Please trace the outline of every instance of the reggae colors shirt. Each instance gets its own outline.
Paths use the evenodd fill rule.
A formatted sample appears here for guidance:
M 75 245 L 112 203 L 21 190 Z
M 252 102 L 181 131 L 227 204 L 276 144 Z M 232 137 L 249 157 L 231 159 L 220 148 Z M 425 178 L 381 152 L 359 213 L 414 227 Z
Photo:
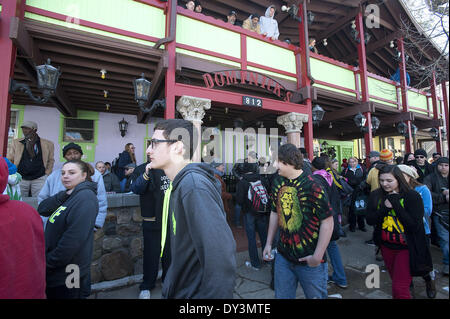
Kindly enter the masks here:
M 280 253 L 291 262 L 298 263 L 298 259 L 309 255 L 313 255 L 317 245 L 319 234 L 321 220 L 325 219 L 332 216 L 332 210 L 327 196 L 319 184 L 313 180 L 311 176 L 303 174 L 297 178 L 292 180 L 280 176 L 274 180 L 272 191 L 272 211 L 277 212 L 280 234 L 277 250 Z

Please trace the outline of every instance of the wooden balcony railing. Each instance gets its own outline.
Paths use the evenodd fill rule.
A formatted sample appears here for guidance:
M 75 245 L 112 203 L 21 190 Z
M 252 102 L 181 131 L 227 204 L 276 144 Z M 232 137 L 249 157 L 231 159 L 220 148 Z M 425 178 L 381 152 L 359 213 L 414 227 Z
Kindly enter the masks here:
M 179 6 L 177 6 L 176 52 L 201 58 L 235 68 L 252 70 L 296 84 L 300 81 L 300 60 L 301 50 L 297 47 L 278 40 L 272 40 L 256 33 L 211 17 L 190 11 Z M 154 0 L 115 0 L 113 7 L 108 0 L 85 1 L 81 0 L 61 0 L 57 1 L 27 0 L 25 17 L 69 27 L 76 27 L 84 31 L 95 33 L 150 45 L 165 37 L 165 3 Z M 358 102 L 361 97 L 359 68 L 310 52 L 311 74 L 317 87 L 351 96 Z M 369 72 L 368 83 L 370 100 L 398 110 L 402 109 L 401 102 L 401 91 L 398 83 Z M 431 95 L 413 88 L 408 88 L 409 110 L 432 118 L 433 115 Z

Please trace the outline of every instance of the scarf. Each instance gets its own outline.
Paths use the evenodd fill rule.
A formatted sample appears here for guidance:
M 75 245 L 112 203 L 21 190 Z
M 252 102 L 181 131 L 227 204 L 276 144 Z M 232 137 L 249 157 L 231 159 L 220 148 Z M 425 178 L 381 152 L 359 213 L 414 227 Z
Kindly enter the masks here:
M 25 147 L 31 159 L 34 159 L 36 155 L 38 152 L 37 142 L 39 138 L 35 131 L 25 136 Z

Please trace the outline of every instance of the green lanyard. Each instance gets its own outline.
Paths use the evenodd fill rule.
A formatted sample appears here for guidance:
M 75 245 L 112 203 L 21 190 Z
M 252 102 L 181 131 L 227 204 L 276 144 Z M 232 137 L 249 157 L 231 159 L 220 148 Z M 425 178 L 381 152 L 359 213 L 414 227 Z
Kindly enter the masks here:
M 165 244 L 167 233 L 168 221 L 169 209 L 170 199 L 172 188 L 172 184 L 170 181 L 170 184 L 168 188 L 165 193 L 164 198 L 162 220 L 162 227 L 161 248 L 161 252 L 160 257 L 164 256 L 163 255 Z

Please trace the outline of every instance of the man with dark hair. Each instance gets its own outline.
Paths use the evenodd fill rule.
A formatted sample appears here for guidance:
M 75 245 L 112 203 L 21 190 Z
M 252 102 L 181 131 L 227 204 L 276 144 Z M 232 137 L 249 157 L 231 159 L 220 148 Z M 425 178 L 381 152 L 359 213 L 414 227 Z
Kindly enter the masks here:
M 258 171 L 257 155 L 255 151 L 250 151 L 247 157 L 244 161 L 240 160 L 233 166 L 232 170 L 232 174 L 238 179 L 237 182 L 242 181 L 243 176 L 251 165 L 251 170 Z M 235 206 L 234 221 L 235 227 L 242 228 L 240 221 L 241 212 L 242 208 L 238 201 L 236 201 Z
M 267 242 L 263 254 L 265 260 L 274 259 L 271 254 L 272 244 L 276 230 L 280 226 L 280 233 L 275 260 L 275 298 L 295 298 L 298 282 L 302 287 L 307 298 L 327 298 L 328 265 L 325 259 L 325 253 L 333 231 L 333 216 L 328 197 L 324 191 L 311 175 L 302 174 L 303 159 L 299 150 L 292 144 L 286 144 L 279 147 L 278 158 L 275 163 L 278 168 L 279 177 L 274 181 L 272 188 L 272 210 L 270 217 Z
M 449 157 L 440 157 L 436 163 L 436 171 L 424 178 L 424 183 L 430 190 L 432 197 L 433 206 L 432 221 L 433 222 L 432 227 L 436 232 L 443 255 L 443 273 L 448 276 L 449 272 L 449 234 L 448 230 L 449 202 Z
M 311 163 L 309 159 L 308 154 L 305 148 L 299 148 L 300 151 L 302 155 L 303 159 L 303 166 L 302 168 L 305 174 L 306 173 L 308 175 L 312 174 L 312 168 Z
M 151 162 L 148 169 L 162 169 L 171 182 L 165 194 L 162 217 L 161 251 L 164 251 L 166 235 L 170 232 L 170 241 L 171 263 L 163 283 L 162 294 L 163 298 L 232 298 L 236 273 L 236 244 L 231 231 L 227 223 L 221 196 L 221 186 L 219 181 L 215 178 L 210 164 L 204 163 L 191 163 L 190 160 L 197 146 L 192 142 L 195 140 L 193 124 L 189 121 L 176 119 L 162 121 L 156 124 L 150 145 L 147 150 Z
M 442 156 L 439 152 L 436 152 L 432 154 L 433 162 L 430 164 L 434 167 L 436 167 L 436 163 L 438 159 Z
M 18 139 L 14 139 L 8 148 L 7 157 L 17 168 L 19 174 L 23 177 L 19 185 L 23 197 L 37 197 L 44 184 L 46 179 L 52 172 L 54 161 L 54 145 L 51 141 L 41 138 L 37 133 L 38 128 L 37 123 L 30 121 L 25 121 L 21 126 L 24 138 Z
M 227 16 L 227 22 L 233 25 L 238 25 L 237 20 L 237 15 L 236 11 L 232 10 L 231 10 Z
M 434 169 L 432 165 L 428 163 L 428 156 L 425 150 L 423 149 L 417 149 L 414 153 L 416 164 L 417 164 L 416 168 L 418 169 L 419 178 L 417 180 L 418 182 L 423 183 L 426 176 L 427 176 L 432 173 L 433 173 Z

